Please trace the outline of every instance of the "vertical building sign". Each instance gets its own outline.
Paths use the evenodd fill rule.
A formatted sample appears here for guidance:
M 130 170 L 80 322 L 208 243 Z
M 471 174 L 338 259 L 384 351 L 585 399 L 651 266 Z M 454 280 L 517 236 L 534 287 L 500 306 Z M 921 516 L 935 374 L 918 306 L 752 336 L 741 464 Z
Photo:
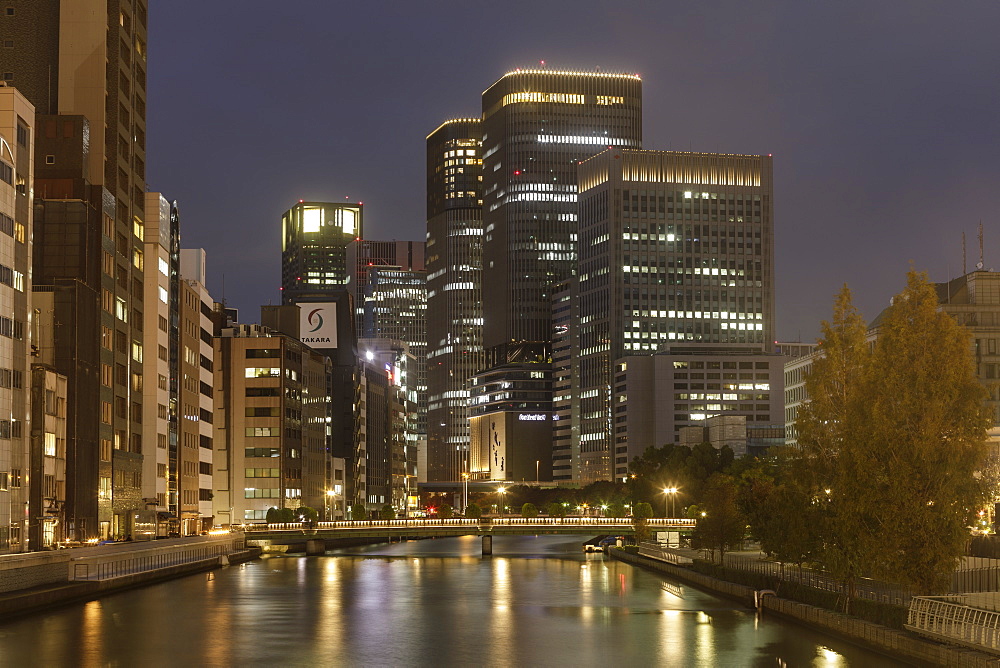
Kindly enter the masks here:
M 311 347 L 316 348 L 337 348 L 337 332 L 336 303 L 300 303 L 300 340 Z

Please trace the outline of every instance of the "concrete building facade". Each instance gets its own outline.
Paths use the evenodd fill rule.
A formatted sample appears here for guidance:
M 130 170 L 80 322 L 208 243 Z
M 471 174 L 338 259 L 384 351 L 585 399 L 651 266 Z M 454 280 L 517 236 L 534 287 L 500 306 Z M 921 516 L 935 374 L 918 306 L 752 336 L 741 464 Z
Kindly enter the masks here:
M 29 343 L 32 337 L 29 298 L 31 291 L 31 273 L 33 193 L 35 116 L 31 103 L 13 87 L 0 87 L 0 554 L 29 549 L 29 535 L 37 526 L 39 515 L 32 516 L 28 513 L 29 485 L 42 484 L 30 477 L 29 413 L 32 384 Z
M 327 505 L 328 475 L 330 463 L 327 445 L 327 391 L 331 362 L 293 337 L 274 332 L 260 325 L 238 325 L 223 330 L 215 340 L 213 468 L 212 505 L 217 524 L 226 525 L 265 521 L 267 508 L 294 508 L 308 506 L 321 512 Z

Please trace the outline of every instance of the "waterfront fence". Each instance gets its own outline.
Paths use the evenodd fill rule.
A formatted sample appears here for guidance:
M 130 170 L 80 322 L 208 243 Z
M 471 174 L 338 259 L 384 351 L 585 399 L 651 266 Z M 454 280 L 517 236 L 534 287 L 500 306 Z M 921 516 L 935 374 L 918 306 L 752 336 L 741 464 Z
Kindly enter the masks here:
M 93 554 L 72 558 L 69 562 L 68 580 L 73 581 L 99 581 L 213 559 L 244 551 L 246 547 L 245 537 L 241 532 L 222 536 L 199 537 L 184 544 L 174 544 L 155 547 L 140 547 L 136 544 L 135 549 L 118 549 L 100 554 Z
M 762 575 L 783 582 L 790 582 L 839 594 L 846 594 L 843 583 L 826 572 L 813 570 L 796 565 L 773 561 L 742 555 L 726 554 L 723 565 L 727 568 Z M 912 597 L 912 592 L 902 586 L 861 577 L 855 584 L 855 595 L 859 598 L 905 607 Z

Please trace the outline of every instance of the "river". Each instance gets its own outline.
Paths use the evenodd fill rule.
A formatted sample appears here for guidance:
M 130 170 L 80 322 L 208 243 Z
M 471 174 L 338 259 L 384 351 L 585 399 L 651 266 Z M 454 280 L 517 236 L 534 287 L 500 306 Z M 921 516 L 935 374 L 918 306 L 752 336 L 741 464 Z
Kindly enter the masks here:
M 906 665 L 839 639 L 765 615 L 762 619 L 742 606 L 601 555 L 583 555 L 578 537 L 494 537 L 494 556 L 482 558 L 478 537 L 415 541 L 334 551 L 323 557 L 278 556 L 113 595 L 0 625 L 0 666 L 273 666 L 609 666 L 877 666 Z

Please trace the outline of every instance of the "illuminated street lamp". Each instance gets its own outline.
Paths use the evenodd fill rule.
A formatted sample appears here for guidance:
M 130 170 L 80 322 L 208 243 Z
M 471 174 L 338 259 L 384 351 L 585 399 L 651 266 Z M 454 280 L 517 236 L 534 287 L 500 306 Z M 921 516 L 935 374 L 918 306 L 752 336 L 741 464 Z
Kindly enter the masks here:
M 468 486 L 469 480 L 471 476 L 469 472 L 462 472 L 463 482 L 463 514 L 468 506 Z
M 674 499 L 679 489 L 675 487 L 668 488 L 664 488 L 663 491 L 665 495 L 665 515 L 667 512 L 667 503 L 669 499 L 670 505 L 670 516 L 672 516 L 674 512 Z
M 334 503 L 333 497 L 337 494 L 334 490 L 326 490 L 325 494 L 326 496 L 326 517 L 328 521 L 332 519 L 331 517 L 332 513 L 332 507 Z
M 500 497 L 501 504 L 500 505 L 500 513 L 501 519 L 504 515 L 504 507 L 505 501 L 506 487 L 501 486 L 497 490 Z

